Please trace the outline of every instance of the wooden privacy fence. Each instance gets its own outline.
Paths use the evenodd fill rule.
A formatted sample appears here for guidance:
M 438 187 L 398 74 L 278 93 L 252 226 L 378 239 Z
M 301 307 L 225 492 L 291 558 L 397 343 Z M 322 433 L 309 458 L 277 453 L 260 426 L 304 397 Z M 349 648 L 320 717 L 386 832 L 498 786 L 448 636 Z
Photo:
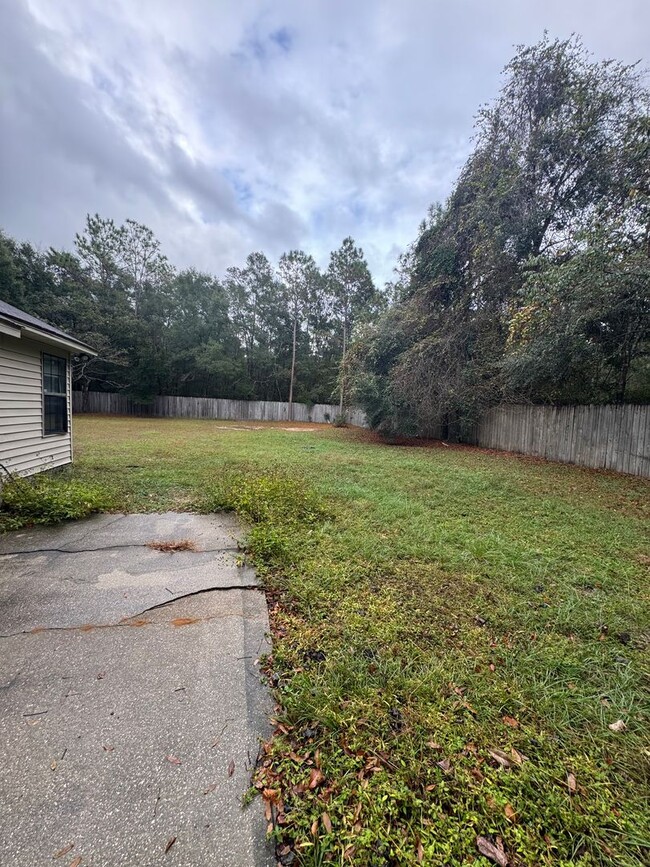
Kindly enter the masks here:
M 553 406 L 527 405 L 509 405 L 492 408 L 485 413 L 476 427 L 472 440 L 478 446 L 522 453 L 593 468 L 603 468 L 650 478 L 650 405 L 625 405 Z
M 469 438 L 472 443 L 482 447 L 516 452 L 593 468 L 602 468 L 650 478 L 650 405 L 567 406 L 504 405 L 487 410 Z M 73 392 L 73 413 L 83 412 L 163 417 L 252 421 L 271 421 L 324 423 L 333 421 L 339 413 L 338 406 L 323 404 L 310 405 L 293 403 L 293 419 L 289 418 L 288 402 L 234 400 L 211 398 L 160 396 L 147 403 L 139 402 L 124 394 L 93 392 Z M 349 424 L 368 427 L 365 415 L 359 408 L 346 411 Z
M 285 421 L 323 423 L 332 422 L 340 412 L 338 406 L 323 404 L 308 405 L 300 403 L 293 403 L 293 417 L 289 418 L 289 403 L 277 401 L 251 401 L 210 398 L 168 396 L 159 396 L 146 403 L 140 402 L 127 395 L 116 393 L 88 392 L 73 391 L 73 413 L 100 413 L 159 417 L 255 421 Z M 359 409 L 348 409 L 346 413 L 347 421 L 354 426 L 367 427 L 366 415 Z

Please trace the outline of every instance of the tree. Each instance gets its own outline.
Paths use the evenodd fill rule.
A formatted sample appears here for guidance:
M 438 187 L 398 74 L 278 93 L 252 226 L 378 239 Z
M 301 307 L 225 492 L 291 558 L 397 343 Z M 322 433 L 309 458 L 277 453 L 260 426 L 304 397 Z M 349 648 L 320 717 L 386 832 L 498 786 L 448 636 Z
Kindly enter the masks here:
M 129 385 L 131 390 L 143 399 L 159 394 L 167 375 L 167 347 L 165 342 L 171 298 L 170 293 L 175 271 L 163 253 L 159 242 L 149 228 L 132 220 L 126 220 L 122 226 L 117 226 L 113 220 L 88 215 L 84 231 L 76 236 L 77 253 L 91 282 L 91 293 L 95 295 L 98 304 L 114 322 L 116 329 L 113 339 L 126 349 L 130 368 Z
M 463 432 L 487 406 L 504 399 L 544 399 L 549 391 L 522 390 L 521 365 L 506 363 L 512 322 L 520 306 L 527 306 L 525 286 L 531 288 L 532 275 L 584 249 L 587 230 L 597 221 L 643 224 L 640 208 L 630 209 L 630 202 L 648 186 L 648 92 L 638 68 L 609 61 L 593 62 L 578 38 L 551 41 L 545 36 L 536 46 L 520 48 L 505 70 L 506 80 L 497 101 L 478 112 L 476 144 L 446 205 L 431 211 L 405 259 L 410 279 L 401 279 L 396 313 L 390 313 L 404 339 L 398 354 L 391 348 L 389 371 L 383 375 L 385 424 L 401 419 L 419 431 Z M 365 336 L 365 348 L 358 352 L 360 376 L 384 366 L 382 337 Z M 594 285 L 584 279 L 580 283 L 585 303 Z M 565 355 L 565 363 L 579 365 L 579 358 Z M 409 406 L 407 413 L 385 408 Z M 602 390 L 603 397 L 621 392 Z
M 289 405 L 289 417 L 293 420 L 293 406 L 298 336 L 299 329 L 308 316 L 310 306 L 318 286 L 319 273 L 313 257 L 299 250 L 294 250 L 282 255 L 279 261 L 278 271 L 284 299 L 291 323 L 292 338 L 291 362 L 288 399 Z
M 331 253 L 328 273 L 332 302 L 332 309 L 340 324 L 341 334 L 341 366 L 345 364 L 348 342 L 354 322 L 362 313 L 370 313 L 374 306 L 380 306 L 381 302 L 372 280 L 362 249 L 355 246 L 352 237 L 347 237 L 343 241 L 339 249 Z M 345 392 L 344 382 L 341 377 L 339 391 L 339 411 L 342 416 L 344 408 Z
M 512 317 L 504 366 L 508 377 L 520 394 L 557 402 L 650 399 L 650 388 L 646 361 L 650 356 L 650 260 L 647 237 L 630 231 L 631 219 L 620 219 L 613 224 L 598 222 L 580 237 L 579 248 L 571 255 L 558 256 L 554 260 L 540 259 L 538 266 L 529 276 L 522 291 L 523 304 Z
M 276 360 L 278 317 L 280 313 L 280 294 L 270 262 L 262 252 L 255 252 L 247 256 L 245 268 L 230 267 L 226 273 L 225 287 L 229 297 L 231 318 L 245 355 L 247 372 L 250 383 L 251 396 L 258 394 L 260 388 L 266 389 L 271 379 L 277 384 L 277 367 Z

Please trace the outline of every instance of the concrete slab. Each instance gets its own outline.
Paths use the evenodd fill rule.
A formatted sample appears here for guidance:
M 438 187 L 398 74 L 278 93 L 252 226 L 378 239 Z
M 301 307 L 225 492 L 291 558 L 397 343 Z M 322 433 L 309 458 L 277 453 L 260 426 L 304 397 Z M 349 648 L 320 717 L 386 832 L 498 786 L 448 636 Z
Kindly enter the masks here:
M 61 551 L 85 551 L 144 545 L 151 541 L 193 539 L 201 551 L 236 549 L 241 533 L 240 527 L 235 516 L 226 513 L 218 516 L 168 512 L 168 513 L 96 515 L 84 520 L 50 527 L 39 527 L 13 532 L 0 537 L 0 554 L 55 549 Z
M 261 738 L 268 735 L 269 699 L 260 682 L 258 658 L 267 648 L 268 619 L 264 597 L 258 589 L 224 589 L 239 571 L 233 550 L 169 555 L 151 551 L 134 541 L 129 548 L 98 552 L 91 522 L 85 522 L 85 549 L 74 554 L 53 552 L 34 554 L 24 540 L 3 539 L 4 551 L 22 546 L 23 553 L 0 556 L 0 620 L 4 637 L 0 642 L 0 859 L 18 867 L 49 862 L 56 853 L 73 844 L 60 864 L 81 856 L 83 865 L 220 865 L 234 867 L 263 867 L 274 863 L 259 802 L 241 809 Z M 194 516 L 168 516 L 156 529 L 183 539 L 203 529 L 213 542 L 237 531 L 232 521 L 191 524 Z M 47 534 L 50 547 L 80 546 L 84 537 L 77 524 Z M 153 527 L 133 516 L 139 527 L 119 520 L 120 539 L 143 539 Z M 160 584 L 166 571 L 171 590 L 192 587 L 192 595 L 158 604 Z M 95 520 L 101 542 L 110 542 L 110 526 L 104 517 Z M 56 622 L 56 626 L 26 633 L 15 627 L 40 622 Z M 45 537 L 30 534 L 30 544 Z M 118 591 L 128 595 L 118 604 Z
M 222 517 L 167 513 L 162 515 L 140 515 L 96 516 L 82 522 L 9 534 L 0 538 L 0 636 L 43 628 L 55 628 L 114 622 L 185 595 L 213 588 L 251 587 L 256 584 L 254 571 L 238 564 L 238 528 L 232 516 Z M 197 551 L 162 552 L 148 547 L 148 543 L 176 541 L 187 538 L 196 545 Z

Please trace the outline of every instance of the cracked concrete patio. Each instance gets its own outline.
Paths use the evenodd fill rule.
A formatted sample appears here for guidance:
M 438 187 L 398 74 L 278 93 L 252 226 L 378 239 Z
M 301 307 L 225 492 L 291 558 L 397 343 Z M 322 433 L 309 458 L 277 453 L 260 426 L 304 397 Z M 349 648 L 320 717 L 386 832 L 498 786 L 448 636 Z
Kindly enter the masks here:
M 0 852 L 13 866 L 45 863 L 62 850 L 67 850 L 56 863 L 69 864 L 80 857 L 82 865 L 265 865 L 273 863 L 260 804 L 241 807 L 261 738 L 267 735 L 269 698 L 260 681 L 258 657 L 267 650 L 267 607 L 252 570 L 237 564 L 238 525 L 233 517 L 168 513 L 141 515 L 105 515 L 59 527 L 16 532 L 0 538 L 0 792 Z M 197 550 L 168 553 L 150 548 L 148 542 L 192 540 Z

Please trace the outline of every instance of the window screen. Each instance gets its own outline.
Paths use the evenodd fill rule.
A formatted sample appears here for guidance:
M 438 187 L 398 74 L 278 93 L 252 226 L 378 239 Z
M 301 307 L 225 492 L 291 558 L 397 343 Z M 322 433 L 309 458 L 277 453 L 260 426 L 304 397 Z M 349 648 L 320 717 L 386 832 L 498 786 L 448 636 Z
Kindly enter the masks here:
M 44 410 L 43 419 L 44 435 L 67 433 L 68 428 L 66 359 L 48 354 L 43 354 L 43 387 L 44 397 L 43 406 Z

